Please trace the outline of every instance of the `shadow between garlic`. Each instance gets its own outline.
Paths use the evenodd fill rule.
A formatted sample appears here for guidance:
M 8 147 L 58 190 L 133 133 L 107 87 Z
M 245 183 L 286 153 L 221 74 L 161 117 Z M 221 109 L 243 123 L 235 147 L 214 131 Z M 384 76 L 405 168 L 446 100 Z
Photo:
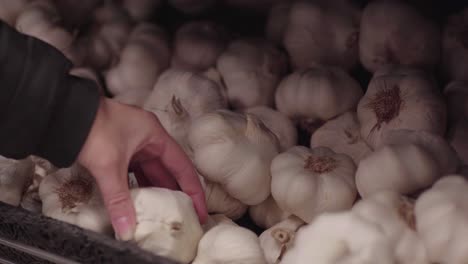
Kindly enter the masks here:
M 188 135 L 188 141 L 193 152 L 193 160 L 197 168 L 206 179 L 221 185 L 228 194 L 247 205 L 259 204 L 270 196 L 270 184 L 271 180 L 270 163 L 279 150 L 279 145 L 276 137 L 256 116 L 240 114 L 225 110 L 218 110 L 215 112 L 206 114 L 192 121 Z
M 34 163 L 28 158 L 21 160 L 17 160 L 6 158 L 0 155 L 0 202 L 6 203 L 11 205 L 16 206 L 20 205 L 23 193 L 31 182 L 34 172 Z
M 122 2 L 122 6 L 132 18 L 136 21 L 145 21 L 151 19 L 151 17 L 158 8 L 158 7 L 162 5 L 163 1 L 161 0 L 123 0 Z
M 307 223 L 312 222 L 315 217 L 324 212 L 339 211 L 351 208 L 356 198 L 357 194 L 354 178 L 356 167 L 351 158 L 343 154 L 338 154 L 327 148 L 321 147 L 311 149 L 301 146 L 296 146 L 276 156 L 272 162 L 271 167 L 272 183 L 271 181 L 272 196 L 282 210 L 297 216 Z
M 182 192 L 161 188 L 140 188 L 131 190 L 131 196 L 135 205 L 137 223 L 134 235 L 134 239 L 139 246 L 144 249 L 159 255 L 172 259 L 181 263 L 190 263 L 195 257 L 197 250 L 197 246 L 203 235 L 203 231 L 194 208 L 192 201 L 189 196 Z
M 450 15 L 447 19 L 443 29 L 442 42 L 442 58 L 441 62 L 443 71 L 447 80 L 461 80 L 468 81 L 468 77 L 466 73 L 468 72 L 468 41 L 466 31 L 467 26 L 468 28 L 468 7 Z
M 269 196 L 266 200 L 261 203 L 257 205 L 251 206 L 249 209 L 249 214 L 253 222 L 258 226 L 262 228 L 269 228 L 284 220 L 290 216 L 291 214 L 282 210 L 277 204 L 273 197 Z

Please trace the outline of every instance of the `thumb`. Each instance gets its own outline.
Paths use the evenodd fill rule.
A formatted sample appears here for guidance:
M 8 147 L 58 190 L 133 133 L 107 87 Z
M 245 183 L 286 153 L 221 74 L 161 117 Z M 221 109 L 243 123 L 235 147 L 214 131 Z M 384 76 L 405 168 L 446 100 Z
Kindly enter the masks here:
M 132 199 L 131 198 L 127 180 L 127 175 L 124 170 L 118 171 L 108 171 L 103 174 L 97 173 L 95 176 L 98 185 L 115 232 L 118 239 L 126 241 L 133 239 L 136 222 L 135 215 L 135 211 Z

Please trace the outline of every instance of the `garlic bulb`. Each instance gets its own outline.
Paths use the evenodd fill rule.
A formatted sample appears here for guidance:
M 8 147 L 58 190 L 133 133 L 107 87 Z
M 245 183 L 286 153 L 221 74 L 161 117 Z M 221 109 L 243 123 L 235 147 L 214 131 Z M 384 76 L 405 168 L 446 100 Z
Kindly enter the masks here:
M 344 112 L 354 109 L 362 96 L 363 92 L 359 84 L 344 71 L 341 69 L 334 67 L 317 66 L 305 70 L 297 71 L 288 76 L 280 83 L 276 92 L 276 106 L 278 110 L 297 122 L 306 129 L 314 123 L 331 119 Z
M 123 0 L 122 3 L 123 8 L 124 8 L 133 19 L 137 21 L 142 21 L 150 19 L 155 10 L 156 9 L 161 5 L 163 1 L 159 0 Z
M 296 128 L 294 124 L 286 115 L 271 108 L 264 106 L 258 106 L 256 107 L 249 108 L 244 112 L 257 116 L 265 125 L 268 128 L 275 134 L 279 141 L 280 146 L 281 150 L 286 150 L 291 147 L 296 145 L 298 140 L 297 137 L 298 137 Z
M 48 161 L 44 159 L 37 156 L 30 156 L 29 158 L 32 162 L 34 167 L 34 171 L 29 185 L 26 189 L 23 195 L 20 205 L 22 208 L 32 212 L 38 213 L 42 213 L 42 203 L 41 199 L 39 195 L 39 187 L 42 181 L 46 175 L 53 173 L 58 170 L 55 166 Z
M 353 161 L 346 155 L 342 154 L 338 154 L 327 148 L 321 147 L 310 149 L 300 146 L 296 146 L 276 156 L 272 162 L 271 167 L 272 182 L 271 185 L 273 198 L 281 209 L 299 217 L 305 222 L 309 223 L 318 215 L 324 212 L 339 211 L 351 208 L 356 198 L 357 194 L 354 178 L 356 168 Z
M 168 0 L 169 4 L 176 9 L 183 13 L 188 14 L 198 14 L 203 12 L 212 7 L 216 2 L 217 1 L 211 0 Z
M 216 65 L 217 58 L 218 58 L 225 48 L 227 38 L 225 30 L 221 27 L 209 21 L 197 21 L 184 24 L 178 29 L 175 35 L 174 46 L 174 55 L 172 63 L 172 66 L 179 67 L 183 69 L 196 70 L 200 70 L 202 71 Z
M 167 257 L 181 263 L 190 263 L 195 257 L 198 243 L 203 235 L 203 231 L 201 227 L 191 199 L 185 193 L 178 191 L 174 191 L 162 188 L 141 188 L 131 190 L 131 195 L 135 205 L 137 223 L 134 235 L 134 239 L 141 248 L 162 256 Z
M 17 18 L 19 14 L 20 14 L 27 4 L 29 0 L 1 0 L 0 3 L 0 19 L 11 26 L 14 26 Z
M 266 230 L 259 236 L 260 244 L 263 250 L 266 260 L 268 264 L 274 264 L 281 263 L 281 260 L 288 250 L 294 246 L 294 241 L 296 233 L 305 223 L 300 219 L 294 216 L 291 216 L 286 219 L 276 224 L 270 228 Z
M 468 183 L 462 176 L 456 175 L 450 175 L 442 178 L 434 184 L 432 188 L 424 192 L 417 200 L 415 206 L 416 228 L 426 248 L 431 263 L 465 263 L 468 259 L 468 245 L 464 242 L 468 237 L 468 219 L 467 215 L 468 205 L 468 194 L 466 190 L 468 187 Z
M 468 118 L 468 82 L 462 81 L 452 81 L 445 87 L 444 92 L 447 101 L 448 113 L 449 119 L 455 120 L 461 118 Z
M 370 222 L 351 211 L 336 213 L 325 213 L 319 216 L 312 223 L 300 228 L 295 237 L 294 246 L 287 251 L 280 264 L 307 264 L 311 263 L 330 264 L 340 264 L 344 263 L 355 264 L 394 264 L 396 261 L 393 256 L 393 249 L 389 240 L 384 234 L 382 229 L 378 226 Z
M 236 109 L 243 109 L 259 105 L 273 105 L 275 89 L 286 69 L 286 56 L 277 48 L 270 43 L 264 40 L 254 39 L 242 39 L 231 42 L 227 48 L 218 59 L 217 64 L 217 68 L 221 74 L 227 89 L 227 93 L 230 104 Z
M 279 208 L 276 202 L 271 195 L 266 200 L 261 203 L 257 205 L 251 206 L 249 209 L 249 214 L 254 223 L 258 226 L 262 228 L 269 228 L 278 223 L 289 217 L 291 214 L 286 212 Z
M 423 147 L 417 144 L 403 143 L 404 144 L 386 145 L 380 148 L 360 161 L 356 174 L 356 185 L 360 195 L 366 197 L 374 193 L 385 190 L 389 190 L 402 194 L 411 194 L 417 191 L 428 187 L 441 176 L 439 163 L 432 154 Z
M 94 68 L 101 70 L 103 70 L 115 65 L 118 61 L 121 52 L 125 45 L 132 30 L 132 24 L 129 18 L 123 9 L 111 2 L 107 1 L 105 5 L 95 10 L 94 15 L 94 23 L 90 31 L 86 45 L 87 47 L 87 62 Z
M 459 158 L 463 163 L 468 164 L 468 136 L 467 138 L 468 132 L 468 117 L 466 118 L 460 118 L 451 122 L 447 136 L 448 141 L 449 141 L 451 146 L 454 148 L 457 153 Z
M 189 128 L 188 140 L 193 152 L 193 160 L 200 173 L 212 182 L 219 183 L 231 196 L 248 205 L 259 204 L 270 196 L 270 184 L 271 180 L 270 167 L 271 161 L 278 152 L 278 143 L 276 138 L 257 117 L 248 114 L 244 115 L 235 113 L 225 110 L 219 110 L 213 113 L 206 114 L 194 120 Z
M 289 14 L 292 6 L 292 2 L 288 1 L 281 1 L 272 6 L 269 12 L 266 27 L 266 35 L 269 40 L 282 45 L 283 37 L 286 31 L 289 18 Z
M 170 53 L 166 36 L 162 29 L 155 25 L 147 23 L 142 23 L 135 27 L 130 35 L 126 44 L 121 53 L 119 63 L 114 67 L 107 71 L 105 75 L 106 83 L 109 90 L 114 96 L 122 94 L 131 91 L 139 90 L 150 91 L 153 87 L 162 71 L 169 66 L 169 61 Z
M 313 65 L 333 65 L 349 70 L 355 67 L 358 63 L 358 40 L 359 32 L 360 10 L 349 1 L 298 1 L 293 3 L 290 9 L 289 18 L 286 30 L 284 34 L 283 43 L 286 48 L 291 59 L 291 63 L 295 69 L 305 69 Z
M 434 80 L 422 71 L 412 68 L 397 67 L 384 68 L 383 70 L 375 73 L 364 96 L 359 103 L 357 109 L 358 118 L 361 125 L 361 135 L 373 149 L 382 145 L 382 134 L 389 130 L 403 129 L 416 130 L 423 130 L 440 135 L 444 135 L 446 128 L 446 107 L 443 98 L 437 90 Z
M 242 263 L 255 264 L 266 264 L 261 247 L 260 248 L 259 240 L 255 233 L 245 228 L 238 226 L 231 222 L 222 221 L 208 231 L 202 238 L 198 246 L 197 256 L 196 257 L 192 264 L 216 264 L 220 263 L 227 264 L 238 264 Z
M 85 168 L 78 165 L 74 165 L 70 168 L 60 169 L 53 173 L 45 176 L 39 186 L 39 193 L 42 203 L 42 213 L 46 216 L 97 232 L 107 234 L 112 233 L 112 227 L 99 190 L 97 185 L 94 179 Z
M 10 159 L 0 156 L 0 202 L 6 203 L 14 206 L 18 206 L 21 201 L 23 193 L 32 180 L 32 177 L 34 173 L 34 165 L 30 159 L 16 160 Z
M 416 231 L 416 221 L 414 213 L 414 201 L 411 200 L 394 192 L 384 191 L 375 194 L 364 199 L 355 204 L 352 210 L 355 213 L 379 227 L 390 240 L 393 246 L 393 252 L 397 263 L 416 264 L 425 264 L 429 263 L 426 250 L 421 240 Z
M 222 96 L 221 89 L 216 83 L 197 73 L 182 70 L 170 69 L 162 74 L 156 83 L 151 93 L 146 99 L 144 106 L 145 109 L 154 113 L 169 134 L 182 144 L 186 141 L 186 136 L 191 119 L 196 118 L 206 113 L 227 107 L 226 99 Z
M 53 46 L 62 52 L 69 58 L 73 60 L 72 56 L 72 44 L 74 40 L 74 36 L 63 28 L 60 24 L 61 20 L 59 13 L 54 4 L 48 0 L 41 0 L 39 1 L 32 1 L 27 4 L 17 18 L 15 27 L 20 32 L 37 38 Z
M 446 78 L 450 80 L 461 80 L 468 81 L 468 75 L 466 74 L 468 71 L 468 39 L 466 29 L 468 26 L 468 8 L 465 8 L 460 11 L 449 16 L 443 30 L 442 43 L 442 59 L 441 64 Z
M 360 60 L 364 67 L 370 72 L 374 72 L 387 65 L 402 65 L 428 68 L 432 68 L 438 63 L 440 55 L 440 31 L 436 24 L 426 18 L 409 4 L 402 1 L 377 0 L 370 3 L 364 9 L 361 20 L 359 43 L 359 50 Z
M 424 131 L 398 130 L 393 130 L 387 132 L 383 137 L 383 141 L 385 145 L 393 145 L 398 144 L 402 145 L 407 144 L 416 144 L 424 148 L 432 156 L 439 166 L 439 174 L 451 174 L 457 171 L 459 164 L 457 154 L 455 151 L 443 137 Z
M 218 184 L 209 181 L 205 181 L 206 183 L 205 194 L 208 213 L 222 214 L 232 219 L 236 220 L 242 217 L 248 209 L 247 205 L 243 204 L 238 200 L 232 197 Z
M 40 175 L 42 178 L 46 176 L 47 175 L 51 174 L 58 170 L 54 165 L 47 160 L 43 158 L 36 156 L 32 155 L 30 157 L 32 161 L 35 165 L 35 173 Z
M 320 146 L 329 148 L 336 152 L 345 154 L 352 158 L 356 165 L 360 163 L 358 162 L 373 151 L 362 138 L 360 132 L 360 125 L 357 119 L 356 113 L 349 111 L 333 119 L 328 121 L 314 132 L 311 137 L 310 144 L 311 148 Z

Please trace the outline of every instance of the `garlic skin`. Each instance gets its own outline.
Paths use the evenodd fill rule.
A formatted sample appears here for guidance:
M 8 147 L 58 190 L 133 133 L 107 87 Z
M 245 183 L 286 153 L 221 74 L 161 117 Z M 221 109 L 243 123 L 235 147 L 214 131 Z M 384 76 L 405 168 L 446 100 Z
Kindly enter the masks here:
M 122 6 L 134 20 L 139 21 L 144 21 L 150 19 L 152 14 L 153 14 L 155 9 L 156 9 L 161 5 L 163 1 L 159 0 L 123 0 L 122 2 Z
M 169 4 L 176 9 L 181 12 L 189 15 L 202 13 L 203 12 L 212 7 L 216 2 L 217 1 L 211 0 L 168 0 Z
M 468 258 L 468 248 L 465 242 L 468 236 L 468 219 L 466 215 L 468 208 L 468 198 L 466 190 L 468 187 L 468 183 L 461 175 L 449 175 L 443 177 L 437 182 L 431 188 L 420 195 L 415 204 L 416 228 L 423 241 L 428 253 L 429 259 L 432 263 L 465 263 Z
M 383 139 L 384 145 L 394 145 L 415 144 L 423 148 L 432 156 L 439 166 L 439 174 L 451 174 L 456 172 L 460 164 L 456 152 L 443 137 L 424 131 L 398 130 L 392 130 L 384 134 Z
M 359 49 L 360 61 L 367 70 L 371 72 L 375 72 L 388 65 L 401 65 L 419 67 L 428 69 L 432 69 L 438 62 L 440 57 L 440 30 L 437 25 L 422 15 L 409 4 L 402 1 L 397 1 L 377 0 L 368 4 L 363 11 L 361 20 L 359 40 Z
M 288 218 L 291 214 L 284 211 L 279 207 L 273 197 L 269 196 L 266 200 L 261 203 L 257 205 L 251 206 L 249 209 L 249 214 L 254 223 L 259 227 L 267 229 Z
M 411 200 L 394 192 L 388 191 L 383 191 L 370 196 L 356 203 L 353 208 L 352 211 L 361 217 L 380 227 L 384 234 L 391 242 L 393 246 L 393 250 L 396 263 L 417 264 L 425 264 L 429 263 L 426 250 L 421 240 L 416 231 L 416 221 L 414 213 L 414 201 Z
M 385 190 L 389 190 L 402 194 L 411 194 L 417 191 L 428 187 L 440 177 L 440 166 L 438 162 L 429 151 L 417 144 L 405 143 L 406 144 L 387 145 L 380 148 L 360 161 L 356 174 L 356 185 L 360 195 L 365 198 L 374 193 Z
M 30 159 L 16 160 L 7 158 L 0 156 L 0 202 L 6 203 L 14 206 L 18 206 L 21 201 L 23 193 L 26 189 L 32 180 L 34 172 L 34 164 Z
M 447 115 L 446 106 L 442 96 L 439 93 L 434 80 L 422 71 L 414 68 L 409 68 L 396 66 L 394 67 L 389 67 L 375 73 L 369 84 L 367 91 L 358 104 L 357 111 L 358 118 L 361 125 L 361 135 L 372 148 L 377 148 L 382 145 L 382 137 L 385 132 L 391 130 L 403 129 L 414 130 L 421 130 L 433 133 L 439 135 L 443 135 L 446 129 Z
M 358 165 L 360 160 L 370 154 L 372 150 L 362 138 L 360 132 L 360 125 L 355 112 L 349 111 L 343 114 L 342 114 L 335 118 L 328 121 L 313 133 L 310 140 L 310 148 L 322 146 L 330 148 L 335 152 L 345 154 L 352 158 L 355 164 Z
M 53 173 L 45 176 L 41 182 L 39 188 L 39 196 L 42 202 L 42 213 L 46 216 L 96 232 L 106 234 L 112 234 L 112 226 L 106 210 L 98 187 L 94 179 L 85 168 L 78 165 L 74 165 L 70 168 L 66 168 L 60 169 Z
M 192 119 L 202 116 L 203 114 L 213 112 L 218 109 L 223 109 L 228 105 L 222 94 L 221 88 L 214 82 L 205 77 L 200 74 L 184 70 L 170 69 L 162 74 L 156 83 L 151 93 L 147 98 L 143 106 L 147 110 L 153 112 L 158 118 L 162 125 L 171 136 L 181 144 L 185 144 L 188 128 Z
M 114 96 L 128 92 L 137 90 L 150 91 L 153 87 L 161 73 L 168 67 L 169 63 L 170 52 L 166 35 L 162 29 L 155 25 L 147 23 L 142 23 L 134 28 L 126 44 L 121 53 L 119 63 L 108 71 L 105 74 L 106 83 L 109 90 Z
M 206 114 L 192 121 L 188 135 L 188 141 L 193 152 L 193 160 L 198 170 L 206 179 L 219 184 L 233 197 L 247 205 L 253 205 L 258 204 L 267 199 L 270 194 L 270 184 L 271 180 L 270 163 L 279 150 L 279 146 L 276 136 L 256 117 L 248 114 L 244 115 L 224 110 L 219 110 L 215 112 Z
M 220 56 L 217 61 L 217 68 L 222 77 L 227 89 L 227 93 L 230 105 L 235 109 L 243 109 L 255 106 L 262 105 L 272 106 L 274 101 L 274 96 L 276 87 L 280 81 L 281 77 L 285 74 L 287 65 L 286 56 L 277 48 L 273 44 L 261 39 L 240 39 L 230 43 L 225 51 Z
M 263 250 L 265 258 L 266 258 L 267 264 L 273 264 L 282 263 L 281 260 L 286 253 L 289 249 L 295 246 L 294 242 L 296 233 L 305 223 L 300 219 L 294 216 L 291 216 L 278 223 L 266 230 L 259 236 L 260 244 Z
M 214 213 L 218 214 L 222 214 L 231 219 L 236 220 L 242 217 L 246 213 L 248 206 L 242 203 L 238 200 L 230 196 L 219 184 L 215 183 L 205 180 L 206 184 L 205 193 L 207 209 L 210 214 Z
M 130 190 L 135 207 L 137 223 L 134 235 L 134 239 L 141 248 L 181 263 L 190 263 L 195 257 L 198 243 L 203 235 L 203 231 L 201 227 L 191 199 L 185 193 L 162 188 L 139 188 Z
M 245 112 L 256 116 L 264 123 L 266 127 L 270 129 L 277 137 L 282 151 L 286 150 L 296 145 L 298 140 L 297 130 L 293 122 L 284 114 L 266 106 L 255 106 L 257 107 L 248 108 Z
M 283 38 L 287 28 L 289 17 L 290 9 L 291 11 L 292 2 L 288 1 L 281 1 L 272 6 L 269 13 L 266 26 L 265 33 L 268 39 L 273 42 L 278 44 L 282 44 Z
M 195 21 L 184 24 L 180 27 L 175 34 L 174 47 L 174 55 L 172 61 L 172 67 L 179 67 L 183 69 L 203 71 L 215 65 L 218 57 L 224 50 L 227 43 L 227 34 L 223 28 L 209 21 Z
M 24 9 L 28 2 L 28 0 L 1 0 L 0 3 L 0 19 L 9 25 L 13 27 L 14 27 L 16 20 L 18 16 L 22 11 Z
M 279 85 L 275 95 L 276 106 L 279 111 L 285 114 L 290 118 L 304 125 L 322 120 L 328 120 L 349 110 L 353 110 L 364 93 L 358 83 L 343 70 L 335 67 L 322 66 L 318 66 L 303 70 L 294 72 L 285 78 Z
M 196 257 L 192 264 L 216 264 L 220 263 L 227 264 L 236 264 L 240 263 L 257 264 L 266 264 L 261 247 L 260 248 L 259 240 L 255 233 L 247 229 L 225 221 L 221 221 L 215 226 L 210 229 L 202 238 L 198 246 L 197 256 Z
M 357 196 L 356 186 L 354 180 L 354 176 L 356 168 L 351 158 L 343 154 L 338 154 L 327 148 L 321 147 L 310 149 L 300 146 L 296 146 L 280 154 L 273 159 L 271 166 L 271 173 L 272 177 L 271 188 L 273 198 L 281 209 L 299 217 L 305 222 L 310 223 L 318 215 L 325 212 L 339 211 L 351 208 Z
M 444 90 L 444 94 L 446 98 L 449 118 L 453 120 L 461 118 L 468 118 L 468 81 L 453 81 L 448 83 Z
M 288 23 L 284 34 L 283 43 L 289 54 L 293 68 L 297 70 L 305 69 L 313 65 L 333 65 L 348 70 L 352 69 L 357 65 L 359 60 L 358 49 L 360 10 L 349 1 L 296 1 L 290 8 Z
M 63 28 L 60 24 L 61 22 L 61 18 L 55 5 L 50 0 L 41 0 L 39 1 L 33 1 L 28 3 L 17 17 L 15 27 L 21 33 L 35 37 L 53 46 L 59 50 L 70 59 L 73 61 L 72 50 L 72 44 L 74 40 L 74 36 Z
M 381 228 L 361 217 L 351 211 L 346 212 L 332 213 L 325 213 L 320 215 L 312 223 L 300 228 L 295 237 L 294 246 L 287 251 L 280 264 L 307 264 L 311 263 L 330 264 L 339 264 L 343 263 L 356 264 L 392 264 L 396 263 L 394 258 L 392 245 L 381 229 Z
M 445 75 L 448 80 L 461 80 L 468 81 L 468 75 L 466 74 L 468 71 L 468 46 L 466 30 L 468 26 L 468 8 L 464 8 L 459 12 L 449 16 L 443 29 L 442 42 L 442 60 L 441 58 L 442 69 Z

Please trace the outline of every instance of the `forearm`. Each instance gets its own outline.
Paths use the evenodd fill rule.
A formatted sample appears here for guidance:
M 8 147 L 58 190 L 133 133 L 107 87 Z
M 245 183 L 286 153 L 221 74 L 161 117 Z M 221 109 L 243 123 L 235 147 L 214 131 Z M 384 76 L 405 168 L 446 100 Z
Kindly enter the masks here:
M 12 158 L 23 158 L 29 155 L 33 154 L 46 158 L 57 166 L 62 167 L 70 165 L 75 159 L 83 145 L 94 119 L 99 100 L 98 90 L 96 84 L 88 80 L 77 78 L 68 74 L 72 65 L 60 52 L 51 46 L 39 40 L 20 34 L 5 24 L 0 22 L 0 154 Z

